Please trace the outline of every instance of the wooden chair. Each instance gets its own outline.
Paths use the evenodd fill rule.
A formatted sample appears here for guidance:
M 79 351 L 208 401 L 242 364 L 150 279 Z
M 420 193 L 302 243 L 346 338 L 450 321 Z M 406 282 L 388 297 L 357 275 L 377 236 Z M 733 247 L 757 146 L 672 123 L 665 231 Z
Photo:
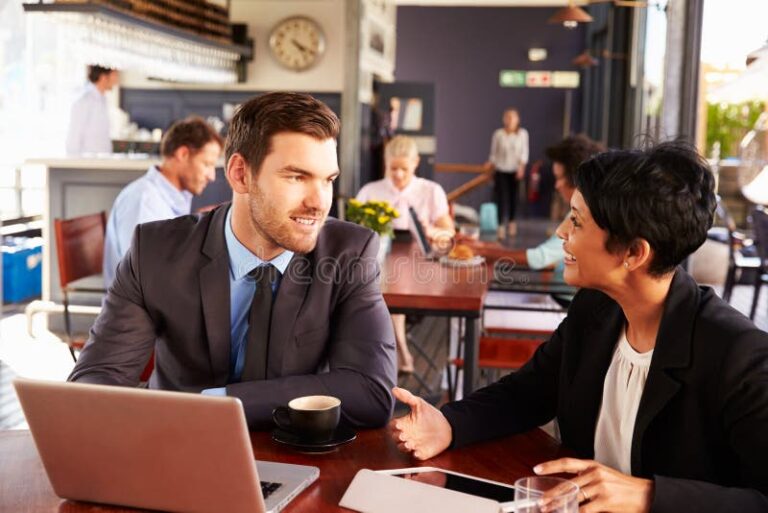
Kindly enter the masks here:
M 492 382 L 498 379 L 499 372 L 517 370 L 527 363 L 541 344 L 545 342 L 552 334 L 551 330 L 524 329 L 497 327 L 487 327 L 479 339 L 478 356 L 478 366 L 487 381 Z M 455 399 L 459 371 L 463 369 L 464 361 L 459 355 L 449 361 L 449 365 L 446 370 L 448 375 L 448 393 L 451 400 Z M 452 377 L 450 365 L 454 366 L 456 372 Z
M 77 339 L 73 336 L 70 312 L 70 293 L 88 293 L 104 295 L 105 290 L 101 288 L 74 286 L 73 283 L 81 279 L 102 274 L 102 269 L 106 223 L 106 216 L 103 212 L 65 220 L 61 219 L 54 219 L 55 238 L 57 249 L 59 278 L 63 296 L 64 318 L 67 345 L 74 360 L 76 360 L 75 349 L 82 349 L 85 343 L 85 339 Z

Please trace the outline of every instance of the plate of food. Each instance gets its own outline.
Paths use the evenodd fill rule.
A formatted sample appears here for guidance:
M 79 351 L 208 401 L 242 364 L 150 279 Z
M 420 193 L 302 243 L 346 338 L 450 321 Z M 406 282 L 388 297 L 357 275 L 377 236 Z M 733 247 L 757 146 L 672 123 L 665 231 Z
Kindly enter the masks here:
M 485 263 L 485 258 L 480 255 L 475 255 L 471 248 L 464 244 L 456 244 L 449 254 L 440 258 L 440 263 L 445 265 L 457 267 L 470 267 L 479 265 Z

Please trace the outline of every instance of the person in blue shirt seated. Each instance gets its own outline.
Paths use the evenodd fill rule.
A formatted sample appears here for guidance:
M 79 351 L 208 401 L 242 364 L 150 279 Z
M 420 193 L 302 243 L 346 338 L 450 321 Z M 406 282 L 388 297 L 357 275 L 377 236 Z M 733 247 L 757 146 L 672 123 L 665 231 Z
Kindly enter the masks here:
M 567 137 L 558 143 L 546 149 L 546 155 L 552 162 L 552 168 L 555 179 L 555 188 L 565 201 L 569 203 L 576 189 L 574 183 L 574 173 L 579 164 L 594 155 L 604 150 L 603 146 L 584 135 L 579 134 Z M 474 247 L 478 253 L 490 258 L 497 259 L 505 258 L 512 261 L 516 264 L 536 270 L 542 269 L 555 265 L 562 267 L 564 255 L 562 240 L 554 234 L 536 247 L 525 249 L 509 249 L 495 244 L 491 245 L 469 240 L 461 242 L 467 243 Z
M 215 167 L 223 148 L 223 139 L 205 120 L 195 115 L 175 123 L 166 131 L 160 146 L 162 161 L 159 165 L 151 167 L 145 175 L 127 185 L 117 197 L 110 213 L 107 225 L 103 264 L 103 274 L 106 288 L 114 281 L 117 265 L 129 248 L 135 227 L 140 223 L 169 219 L 190 213 L 193 196 L 201 194 L 209 183 L 215 179 Z

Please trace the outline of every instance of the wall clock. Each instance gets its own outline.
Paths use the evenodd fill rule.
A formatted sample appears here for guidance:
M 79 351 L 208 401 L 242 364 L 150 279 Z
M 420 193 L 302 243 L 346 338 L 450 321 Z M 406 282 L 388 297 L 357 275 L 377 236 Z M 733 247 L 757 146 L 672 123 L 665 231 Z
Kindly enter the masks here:
M 273 56 L 280 64 L 289 69 L 300 71 L 308 69 L 316 64 L 325 51 L 325 39 L 322 29 L 318 23 L 310 18 L 302 16 L 293 16 L 280 21 L 271 31 L 269 39 L 269 47 Z

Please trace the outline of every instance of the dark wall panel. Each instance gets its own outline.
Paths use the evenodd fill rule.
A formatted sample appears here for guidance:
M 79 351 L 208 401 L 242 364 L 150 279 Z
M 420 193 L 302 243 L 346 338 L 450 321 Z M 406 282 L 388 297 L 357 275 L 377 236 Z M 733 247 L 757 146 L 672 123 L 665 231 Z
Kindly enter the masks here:
M 224 120 L 223 109 L 224 103 L 237 104 L 241 103 L 252 97 L 264 93 L 257 91 L 230 91 L 200 90 L 144 89 L 122 88 L 120 105 L 140 127 L 149 128 L 160 128 L 164 130 L 174 121 L 193 114 L 205 117 L 214 116 Z M 341 111 L 341 95 L 337 93 L 309 93 L 318 99 L 324 102 L 339 116 Z
M 396 81 L 434 82 L 436 90 L 436 124 L 437 146 L 436 161 L 443 163 L 482 163 L 487 159 L 492 131 L 500 126 L 503 108 L 513 106 L 519 109 L 524 127 L 529 131 L 531 139 L 531 161 L 544 158 L 544 149 L 561 138 L 566 94 L 563 89 L 505 88 L 499 87 L 499 71 L 503 69 L 534 70 L 578 70 L 571 63 L 572 59 L 584 49 L 584 34 L 581 28 L 570 30 L 546 23 L 555 8 L 421 7 L 403 7 L 398 7 L 397 30 Z M 436 178 L 448 191 L 472 176 L 436 173 Z M 464 197 L 460 201 L 476 206 L 492 197 L 488 186 Z M 580 93 L 577 89 L 572 99 L 571 127 L 580 127 Z M 548 49 L 548 59 L 542 62 L 529 62 L 528 51 L 532 46 Z

